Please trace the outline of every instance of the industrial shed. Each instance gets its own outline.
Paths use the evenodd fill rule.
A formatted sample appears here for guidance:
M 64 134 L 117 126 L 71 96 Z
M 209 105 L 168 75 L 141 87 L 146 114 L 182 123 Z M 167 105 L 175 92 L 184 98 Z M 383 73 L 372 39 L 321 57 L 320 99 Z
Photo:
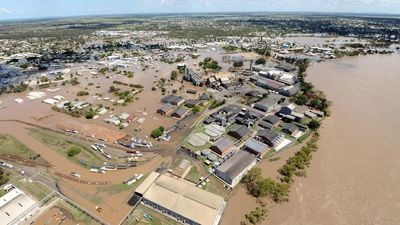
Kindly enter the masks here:
M 240 125 L 228 132 L 228 136 L 229 135 L 239 140 L 251 134 L 252 131 L 248 128 L 246 126 Z
M 234 143 L 228 139 L 226 138 L 221 138 L 217 140 L 210 148 L 212 151 L 221 156 L 222 156 L 228 153 L 235 148 Z
M 166 175 L 161 175 L 153 171 L 146 180 L 136 189 L 135 193 L 143 198 L 142 202 L 147 206 L 170 217 L 172 217 L 181 223 L 195 225 L 214 225 L 218 224 L 222 216 L 226 203 L 223 198 L 219 196 L 196 187 L 192 184 L 181 179 L 177 179 Z
M 249 170 L 256 165 L 256 156 L 246 151 L 239 151 L 235 154 L 224 163 L 215 170 L 215 174 L 224 181 L 230 186 L 232 187 L 236 186 L 247 172 Z

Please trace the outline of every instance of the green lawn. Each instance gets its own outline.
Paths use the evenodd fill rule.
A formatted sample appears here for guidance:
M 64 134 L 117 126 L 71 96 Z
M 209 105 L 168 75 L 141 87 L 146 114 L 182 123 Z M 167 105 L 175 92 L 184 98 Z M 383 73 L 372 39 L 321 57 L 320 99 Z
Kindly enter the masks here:
M 299 138 L 298 139 L 299 144 L 300 143 L 304 142 L 310 135 L 311 133 L 312 132 L 308 131 L 304 134 Z
M 157 212 L 141 204 L 139 204 L 136 208 L 131 214 L 128 219 L 121 224 L 126 225 L 146 224 L 153 225 L 177 225 L 181 224 L 177 222 L 176 221 Z M 147 214 L 149 219 L 145 218 L 144 215 Z
M 186 175 L 185 179 L 194 183 L 198 183 L 199 181 L 199 177 L 200 179 L 201 175 L 195 165 L 192 165 L 192 166 L 188 174 Z
M 30 182 L 26 180 L 20 180 L 13 183 L 16 187 L 28 193 L 34 197 L 39 201 L 43 200 L 45 198 L 50 194 L 54 191 L 53 190 L 46 186 L 38 182 Z
M 105 192 L 111 195 L 116 194 L 127 191 L 131 191 L 132 192 L 145 180 L 147 176 L 143 176 L 140 180 L 136 182 L 131 185 L 127 185 L 122 183 L 121 184 L 117 184 L 105 186 L 101 186 L 97 187 L 97 190 L 100 192 Z
M 87 144 L 77 142 L 73 141 L 67 140 L 65 136 L 61 135 L 48 131 L 34 128 L 36 129 L 29 129 L 29 134 L 37 140 L 44 144 L 50 148 L 56 151 L 65 157 L 69 159 L 79 165 L 83 166 L 80 161 L 86 162 L 88 168 L 93 165 L 97 166 L 101 166 L 105 161 L 99 156 L 95 154 Z M 81 150 L 80 153 L 72 157 L 68 157 L 68 151 L 72 148 L 77 148 Z
M 29 148 L 13 137 L 8 135 L 4 135 L 0 134 L 0 154 L 4 154 L 15 155 L 23 158 L 30 159 L 36 158 L 35 160 L 39 163 L 46 163 L 46 161 L 39 156 L 38 158 L 38 154 L 31 150 Z
M 228 200 L 229 196 L 230 196 L 231 190 L 226 189 L 223 182 L 212 176 L 209 177 L 210 181 L 202 188 L 207 191 L 215 194 L 222 197 L 226 200 Z

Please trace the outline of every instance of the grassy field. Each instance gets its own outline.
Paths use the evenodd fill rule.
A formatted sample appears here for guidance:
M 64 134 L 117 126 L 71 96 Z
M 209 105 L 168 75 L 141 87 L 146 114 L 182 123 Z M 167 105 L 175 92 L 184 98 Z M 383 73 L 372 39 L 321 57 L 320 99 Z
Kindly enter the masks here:
M 46 197 L 53 192 L 53 190 L 46 186 L 38 182 L 30 182 L 26 180 L 20 180 L 13 183 L 16 187 L 28 193 L 34 197 L 39 201 L 43 200 Z
M 199 181 L 199 177 L 200 179 L 201 175 L 195 165 L 193 165 L 190 170 L 188 174 L 186 175 L 185 179 L 194 183 L 198 183 Z
M 143 176 L 140 180 L 136 182 L 131 185 L 127 185 L 122 183 L 121 184 L 117 184 L 105 186 L 101 186 L 97 187 L 97 190 L 100 192 L 105 192 L 111 195 L 116 194 L 127 191 L 132 192 L 145 180 L 147 176 Z
M 231 190 L 226 189 L 221 181 L 216 178 L 212 176 L 209 177 L 210 181 L 202 188 L 207 191 L 213 193 L 222 197 L 226 200 L 228 200 L 229 196 L 230 196 Z
M 139 204 L 136 208 L 131 214 L 129 218 L 122 223 L 124 225 L 137 225 L 141 224 L 156 225 L 176 225 L 181 224 L 174 220 L 159 213 L 141 204 Z M 144 215 L 147 214 L 149 219 L 145 218 Z
M 57 134 L 47 131 L 39 129 L 29 129 L 29 134 L 37 140 L 44 144 L 50 148 L 56 151 L 65 157 L 69 159 L 79 165 L 84 166 L 79 162 L 83 161 L 87 164 L 87 168 L 93 165 L 99 166 L 103 165 L 104 161 L 102 158 L 94 153 L 87 144 L 77 142 L 68 140 L 65 136 Z M 68 151 L 72 148 L 76 148 L 80 149 L 80 153 L 72 157 L 68 157 Z
M 26 146 L 13 137 L 8 135 L 4 135 L 0 134 L 0 154 L 3 154 L 14 155 L 28 159 L 31 159 L 36 158 L 35 160 L 39 163 L 46 163 L 46 161 L 40 157 L 38 157 L 38 154 L 31 150 Z
M 72 219 L 75 225 L 76 224 L 95 225 L 96 225 L 100 224 L 98 223 L 92 219 L 83 212 L 69 204 L 65 202 L 61 201 L 60 200 L 57 204 L 58 207 L 63 209 L 71 213 Z

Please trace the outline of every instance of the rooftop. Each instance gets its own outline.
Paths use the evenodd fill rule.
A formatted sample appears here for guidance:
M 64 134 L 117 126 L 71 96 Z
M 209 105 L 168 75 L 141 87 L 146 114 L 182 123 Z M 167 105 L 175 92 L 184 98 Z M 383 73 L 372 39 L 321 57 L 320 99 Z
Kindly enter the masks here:
M 252 163 L 256 160 L 256 156 L 246 151 L 239 151 L 231 157 L 227 161 L 217 168 L 217 170 L 223 173 L 229 177 L 233 179 L 237 176 Z
M 142 192 L 144 198 L 149 200 L 180 215 L 203 225 L 212 225 L 220 219 L 225 203 L 224 199 L 221 197 L 198 188 L 191 183 L 154 172 L 152 172 L 148 178 L 139 186 L 136 192 Z

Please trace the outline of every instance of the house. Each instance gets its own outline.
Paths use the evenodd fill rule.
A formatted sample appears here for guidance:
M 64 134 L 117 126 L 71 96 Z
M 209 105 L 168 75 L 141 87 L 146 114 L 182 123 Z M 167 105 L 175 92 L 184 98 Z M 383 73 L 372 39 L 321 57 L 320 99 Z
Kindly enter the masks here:
M 186 101 L 185 104 L 187 107 L 192 108 L 199 105 L 200 104 L 200 100 L 196 99 L 190 99 Z
M 258 125 L 258 126 L 263 128 L 266 129 L 273 129 L 274 128 L 273 124 L 269 123 L 265 121 L 261 121 Z
M 171 117 L 173 117 L 181 119 L 185 117 L 190 111 L 189 109 L 183 108 L 178 108 L 176 111 L 171 114 Z
M 224 181 L 231 187 L 235 187 L 240 181 L 247 172 L 256 165 L 257 160 L 255 155 L 250 153 L 246 151 L 239 151 L 236 153 L 221 165 L 215 169 L 215 174 Z
M 282 131 L 283 132 L 288 133 L 286 134 L 292 135 L 299 131 L 299 127 L 292 123 L 288 123 L 284 124 Z
M 173 105 L 169 104 L 163 104 L 163 105 L 159 110 L 158 108 L 157 113 L 161 114 L 162 115 L 166 115 L 172 112 L 173 110 Z
M 292 104 L 289 104 L 285 106 L 284 106 L 280 109 L 279 113 L 285 115 L 291 115 L 294 111 L 296 107 L 295 105 L 291 103 Z
M 141 200 L 144 205 L 178 221 L 183 224 L 196 225 L 214 225 L 219 224 L 221 218 L 226 204 L 223 198 L 217 195 L 199 188 L 189 182 L 186 182 L 182 179 L 177 179 L 173 177 L 155 172 L 151 172 L 135 191 L 135 193 L 132 199 L 137 199 L 137 202 Z M 137 203 L 132 202 L 131 205 L 136 205 Z
M 289 97 L 294 95 L 298 93 L 300 90 L 300 89 L 299 85 L 289 85 L 291 86 L 286 86 L 279 89 L 278 92 L 282 95 Z
M 229 135 L 239 140 L 245 137 L 246 137 L 252 133 L 252 131 L 248 128 L 246 126 L 240 125 L 233 129 L 228 132 L 228 136 Z
M 244 150 L 248 151 L 253 154 L 261 158 L 267 153 L 269 149 L 267 145 L 261 142 L 254 139 L 251 139 L 247 141 L 244 146 Z
M 176 105 L 174 106 L 179 106 L 185 102 L 185 99 L 183 97 L 179 96 L 172 95 L 168 95 L 164 97 L 161 100 L 162 103 Z
M 279 134 L 273 130 L 269 129 L 261 129 L 257 134 L 257 136 L 262 142 L 267 144 L 272 147 L 275 147 L 281 143 L 284 139 L 283 135 Z
M 295 110 L 296 106 L 293 104 L 289 104 L 287 105 L 282 107 L 280 111 L 279 110 L 279 114 L 285 118 L 290 120 L 294 120 L 298 122 L 301 122 L 304 117 L 304 114 L 296 112 Z
M 264 112 L 268 112 L 268 113 L 274 110 L 277 106 L 278 105 L 278 101 L 275 99 L 270 98 L 266 98 L 254 104 L 254 108 Z
M 221 138 L 220 138 L 215 142 L 214 143 L 210 148 L 212 151 L 221 156 L 222 156 L 228 153 L 234 149 L 235 147 L 234 143 L 228 139 L 223 137 Z
M 274 115 L 270 115 L 266 116 L 263 120 L 264 121 L 271 124 L 273 126 L 271 127 L 275 127 L 277 126 L 281 123 L 281 119 L 278 116 Z
M 203 93 L 200 97 L 200 100 L 210 100 L 211 98 L 207 93 Z

